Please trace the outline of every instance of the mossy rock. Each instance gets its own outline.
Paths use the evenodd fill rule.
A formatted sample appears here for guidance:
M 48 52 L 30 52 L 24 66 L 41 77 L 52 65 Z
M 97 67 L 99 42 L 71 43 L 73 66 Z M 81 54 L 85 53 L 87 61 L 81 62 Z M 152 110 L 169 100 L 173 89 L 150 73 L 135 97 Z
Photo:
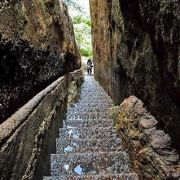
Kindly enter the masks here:
M 119 106 L 114 106 L 108 109 L 108 115 L 112 120 L 113 118 L 113 120 L 116 125 L 116 122 L 120 112 L 120 110 Z
M 129 135 L 133 140 L 139 140 L 140 134 L 140 132 L 135 130 L 130 130 Z
M 115 128 L 117 132 L 120 131 L 121 127 L 121 124 L 117 123 L 116 122 Z

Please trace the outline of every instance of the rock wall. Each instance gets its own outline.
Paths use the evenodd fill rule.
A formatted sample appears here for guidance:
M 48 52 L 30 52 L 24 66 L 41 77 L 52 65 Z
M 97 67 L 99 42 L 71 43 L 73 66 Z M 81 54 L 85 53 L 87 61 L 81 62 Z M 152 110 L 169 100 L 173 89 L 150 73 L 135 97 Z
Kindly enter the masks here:
M 123 99 L 131 95 L 135 95 L 143 100 L 153 115 L 155 115 L 160 124 L 159 125 L 168 131 L 172 137 L 173 143 L 178 149 L 180 152 L 180 145 L 179 141 L 180 133 L 180 123 L 179 119 L 180 115 L 180 48 L 179 44 L 180 40 L 179 28 L 180 18 L 179 0 L 149 0 L 145 1 L 141 0 L 90 0 L 92 23 L 93 46 L 95 70 L 95 77 L 112 97 L 117 104 L 121 103 Z
M 77 89 L 81 86 L 82 78 L 82 70 L 78 70 L 74 72 L 60 78 L 54 82 L 49 86 L 38 94 L 3 123 L 0 126 L 0 171 L 1 173 L 0 180 L 6 180 L 4 179 L 13 180 L 41 180 L 43 176 L 47 176 L 50 175 L 50 154 L 55 153 L 55 140 L 59 133 L 59 127 L 61 126 L 66 110 L 69 88 L 69 84 L 75 81 L 74 85 L 79 86 L 75 88 Z M 71 98 L 73 95 L 71 91 Z M 77 93 L 74 91 L 75 95 Z
M 129 151 L 131 155 L 132 165 L 133 163 L 133 168 L 138 174 L 140 179 L 144 180 L 145 179 L 179 179 L 180 177 L 179 155 L 176 150 L 172 148 L 171 139 L 168 134 L 164 131 L 158 128 L 158 121 L 148 111 L 141 100 L 134 96 L 130 96 L 130 97 L 124 100 L 120 106 L 116 106 L 110 109 L 110 116 L 114 119 L 116 130 L 120 133 L 123 140 L 124 145 Z
M 80 68 L 81 65 L 80 60 L 80 55 L 75 41 L 73 27 L 69 17 L 67 8 L 61 0 L 31 0 L 33 1 L 25 0 L 2 0 L 0 3 L 0 86 L 0 123 L 1 123 L 21 106 L 41 90 L 60 76 L 66 73 Z

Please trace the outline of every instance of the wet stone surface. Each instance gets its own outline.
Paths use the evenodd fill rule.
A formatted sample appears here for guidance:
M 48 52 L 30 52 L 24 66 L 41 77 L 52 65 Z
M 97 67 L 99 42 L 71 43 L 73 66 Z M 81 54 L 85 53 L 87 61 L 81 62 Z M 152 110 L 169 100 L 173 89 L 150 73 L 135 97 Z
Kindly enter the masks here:
M 60 132 L 59 137 L 64 137 L 64 139 L 68 138 L 72 138 L 72 139 L 76 138 L 77 135 L 78 137 L 78 139 L 90 139 L 95 138 L 95 139 L 107 137 L 111 138 L 113 137 L 117 137 L 116 130 L 114 128 L 110 127 L 98 127 L 98 125 L 95 127 L 88 128 L 90 127 L 82 128 L 64 128 L 60 129 Z
M 91 119 L 87 120 L 76 120 L 72 119 L 74 120 L 65 120 L 64 123 L 64 127 L 68 127 L 66 128 L 71 127 L 93 127 L 99 125 L 102 127 L 112 127 L 113 125 L 113 123 L 111 119 L 99 119 L 95 120 Z
M 107 137 L 109 138 L 95 139 L 88 139 L 78 140 L 80 139 L 74 140 L 71 139 L 65 140 L 63 138 L 59 139 L 57 139 L 56 143 L 57 154 L 67 153 L 72 152 L 76 153 L 77 152 L 95 152 L 99 151 L 103 152 L 112 151 L 121 151 L 122 149 L 121 142 L 120 138 L 111 138 Z
M 133 173 L 128 173 L 124 174 L 125 173 L 121 174 L 112 174 L 92 175 L 84 176 L 86 175 L 76 176 L 70 176 L 72 175 L 66 176 L 59 176 L 45 177 L 44 180 L 138 180 L 138 178 L 137 174 Z
M 99 152 L 91 153 L 85 153 L 65 154 L 57 154 L 51 155 L 51 173 L 56 176 L 60 174 L 63 175 L 86 175 L 84 174 L 90 175 L 94 174 L 111 173 L 116 173 L 114 174 L 125 172 L 125 173 L 129 172 L 129 165 L 127 153 L 125 151 L 122 151 L 118 152 L 109 152 L 103 153 Z
M 66 120 L 64 120 L 63 127 L 59 131 L 59 137 L 56 141 L 56 154 L 51 154 L 51 173 L 52 177 L 44 177 L 44 180 L 69 180 L 67 179 L 76 180 L 103 180 L 107 179 L 111 180 L 120 179 L 125 179 L 134 180 L 139 179 L 135 173 L 130 173 L 130 165 L 128 153 L 123 149 L 121 142 L 121 138 L 117 134 L 115 129 L 113 126 L 113 120 L 108 118 L 107 112 L 108 108 L 113 105 L 112 101 L 108 95 L 104 91 L 94 79 L 92 76 L 85 76 L 85 80 L 81 88 L 81 92 L 79 101 L 67 108 Z
M 84 113 L 76 112 L 71 112 L 67 115 L 67 119 L 97 119 L 106 118 L 107 116 L 107 112 L 82 112 Z

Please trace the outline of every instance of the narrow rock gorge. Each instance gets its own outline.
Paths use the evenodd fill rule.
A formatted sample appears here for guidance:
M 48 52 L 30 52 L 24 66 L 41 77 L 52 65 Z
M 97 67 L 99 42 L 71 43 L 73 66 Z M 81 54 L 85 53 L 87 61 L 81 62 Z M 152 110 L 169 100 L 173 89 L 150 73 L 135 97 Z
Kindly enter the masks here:
M 14 0 L 8 1 L 4 0 L 0 2 L 0 82 L 1 85 L 0 90 L 0 123 L 1 123 L 21 106 L 41 90 L 60 76 L 66 73 L 74 70 L 80 68 L 80 54 L 75 42 L 73 27 L 70 19 L 68 15 L 67 8 L 62 1 L 54 0 L 47 0 L 43 1 L 39 0 Z
M 67 108 L 67 104 L 71 100 L 76 98 L 76 94 L 81 83 L 82 74 L 81 67 L 81 59 L 78 47 L 75 40 L 73 25 L 68 14 L 68 10 L 63 1 L 55 0 L 9 0 L 11 1 L 3 0 L 0 3 L 0 95 L 0 175 L 0 180 L 23 180 L 42 179 L 43 175 L 49 175 L 50 167 L 50 154 L 55 151 L 55 143 L 58 131 Z M 70 90 L 70 100 L 67 98 Z M 75 85 L 72 91 L 71 84 Z
M 66 0 L 1 0 L 0 5 L 0 147 L 0 180 L 63 180 L 74 179 L 78 180 L 117 179 L 130 179 L 134 180 L 143 179 L 180 179 L 180 161 L 179 157 L 180 147 L 179 139 L 180 135 L 180 39 L 180 5 L 178 0 L 89 0 L 92 23 L 92 33 L 94 76 L 89 74 L 83 78 L 83 72 L 88 67 L 81 67 L 81 56 L 80 51 L 82 47 L 76 43 L 75 37 L 79 37 L 73 27 L 72 21 L 68 14 L 68 8 L 65 3 L 70 4 L 80 11 L 79 6 L 80 1 Z M 82 22 L 88 19 L 81 18 L 86 15 L 82 11 L 76 25 L 80 27 Z M 89 19 L 86 23 L 90 29 L 91 23 Z M 87 32 L 83 28 L 83 35 Z
M 111 96 L 116 104 L 120 104 L 123 100 L 131 95 L 134 95 L 143 100 L 143 101 L 150 111 L 158 120 L 158 125 L 169 133 L 173 140 L 173 144 L 180 152 L 180 145 L 179 141 L 180 133 L 180 120 L 179 122 L 180 114 L 180 58 L 179 43 L 180 42 L 179 29 L 180 18 L 179 0 L 149 0 L 145 1 L 141 0 L 91 0 L 90 3 L 91 8 L 92 26 L 93 46 L 95 69 L 95 77 Z

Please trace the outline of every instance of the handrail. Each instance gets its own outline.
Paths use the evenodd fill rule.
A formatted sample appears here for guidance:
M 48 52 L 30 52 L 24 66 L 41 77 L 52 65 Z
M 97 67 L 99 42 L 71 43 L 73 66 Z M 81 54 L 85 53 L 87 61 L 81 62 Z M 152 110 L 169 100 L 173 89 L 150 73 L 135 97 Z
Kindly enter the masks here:
M 76 70 L 65 75 L 59 78 L 43 90 L 36 95 L 23 106 L 19 109 L 10 117 L 1 124 L 0 125 L 0 146 L 2 146 L 6 141 L 16 130 L 18 128 L 24 123 L 24 121 L 32 112 L 46 96 L 49 93 L 53 90 L 62 82 L 66 80 L 67 80 L 67 76 L 77 74 L 77 73 L 82 71 L 82 67 L 81 69 Z

